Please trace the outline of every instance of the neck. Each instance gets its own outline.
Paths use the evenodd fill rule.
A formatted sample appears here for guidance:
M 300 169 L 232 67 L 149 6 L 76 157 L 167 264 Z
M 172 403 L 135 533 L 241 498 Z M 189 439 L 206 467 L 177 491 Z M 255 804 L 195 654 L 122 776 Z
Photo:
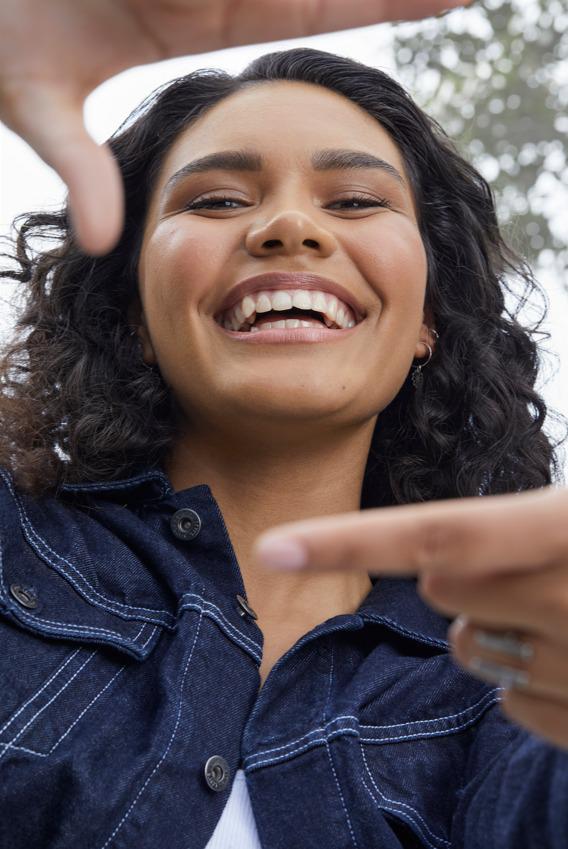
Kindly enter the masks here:
M 252 559 L 252 545 L 260 533 L 281 523 L 359 510 L 363 477 L 374 425 L 373 421 L 365 423 L 365 428 L 327 438 L 304 436 L 294 441 L 283 437 L 269 439 L 259 433 L 240 439 L 237 433 L 191 433 L 178 440 L 164 466 L 175 491 L 205 483 L 209 485 L 223 515 L 240 567 L 249 603 L 264 621 L 286 620 L 312 627 L 331 616 L 355 611 L 372 586 L 369 576 L 364 573 L 321 573 L 317 575 L 270 572 Z

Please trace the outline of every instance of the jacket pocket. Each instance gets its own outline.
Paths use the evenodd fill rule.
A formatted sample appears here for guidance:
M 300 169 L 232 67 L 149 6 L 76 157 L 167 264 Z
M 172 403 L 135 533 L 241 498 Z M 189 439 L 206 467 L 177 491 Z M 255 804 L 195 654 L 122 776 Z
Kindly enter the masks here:
M 0 664 L 0 771 L 3 761 L 10 760 L 17 752 L 25 756 L 47 758 L 67 739 L 82 733 L 95 714 L 100 722 L 109 701 L 120 685 L 126 666 L 92 647 L 71 647 L 46 640 L 41 641 L 19 631 L 0 619 L 0 638 L 3 648 Z
M 452 820 L 464 783 L 469 755 L 484 717 L 498 700 L 495 690 L 488 691 L 485 687 L 483 694 L 461 710 L 449 709 L 446 715 L 403 723 L 359 725 L 359 761 L 358 770 L 368 803 L 381 810 L 397 835 L 412 835 L 401 845 L 429 849 L 449 849 L 451 842 Z

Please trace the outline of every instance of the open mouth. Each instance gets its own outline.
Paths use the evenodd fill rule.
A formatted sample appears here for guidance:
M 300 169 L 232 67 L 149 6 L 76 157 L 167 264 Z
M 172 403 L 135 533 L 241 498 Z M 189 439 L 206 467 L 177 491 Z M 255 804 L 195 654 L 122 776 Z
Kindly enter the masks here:
M 350 328 L 357 323 L 352 317 L 343 315 L 336 322 L 324 314 L 310 309 L 302 309 L 294 307 L 284 310 L 270 310 L 266 312 L 253 313 L 250 317 L 242 320 L 237 320 L 233 317 L 219 316 L 214 319 L 226 330 L 243 334 L 254 334 L 262 331 L 277 330 L 294 330 L 302 328 L 316 328 L 320 330 L 336 331 Z
M 362 322 L 354 323 L 351 327 L 343 328 L 336 325 L 331 327 L 327 326 L 323 318 L 316 318 L 313 314 L 290 317 L 288 313 L 293 311 L 287 311 L 263 315 L 261 320 L 242 330 L 234 330 L 229 326 L 220 325 L 221 330 L 229 336 L 238 341 L 262 344 L 332 342 L 349 336 L 356 331 Z

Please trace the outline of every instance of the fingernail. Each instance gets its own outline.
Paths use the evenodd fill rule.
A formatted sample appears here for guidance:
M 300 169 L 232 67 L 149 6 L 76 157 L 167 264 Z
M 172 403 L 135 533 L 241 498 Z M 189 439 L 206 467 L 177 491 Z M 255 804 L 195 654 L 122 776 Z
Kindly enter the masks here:
M 257 549 L 257 553 L 262 563 L 269 568 L 285 570 L 293 570 L 302 568 L 308 564 L 308 559 L 307 552 L 304 546 L 298 541 L 290 539 L 268 539 L 260 543 Z

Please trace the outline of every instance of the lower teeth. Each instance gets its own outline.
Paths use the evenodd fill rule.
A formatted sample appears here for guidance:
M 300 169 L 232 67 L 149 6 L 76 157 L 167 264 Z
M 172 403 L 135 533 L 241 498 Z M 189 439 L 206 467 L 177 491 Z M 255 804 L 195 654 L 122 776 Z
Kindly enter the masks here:
M 288 319 L 275 322 L 267 322 L 259 326 L 251 326 L 250 329 L 239 331 L 253 333 L 273 329 L 291 329 L 304 328 L 341 329 L 336 326 L 330 328 L 319 322 L 311 322 L 294 319 Z M 232 329 L 229 325 L 226 329 Z

